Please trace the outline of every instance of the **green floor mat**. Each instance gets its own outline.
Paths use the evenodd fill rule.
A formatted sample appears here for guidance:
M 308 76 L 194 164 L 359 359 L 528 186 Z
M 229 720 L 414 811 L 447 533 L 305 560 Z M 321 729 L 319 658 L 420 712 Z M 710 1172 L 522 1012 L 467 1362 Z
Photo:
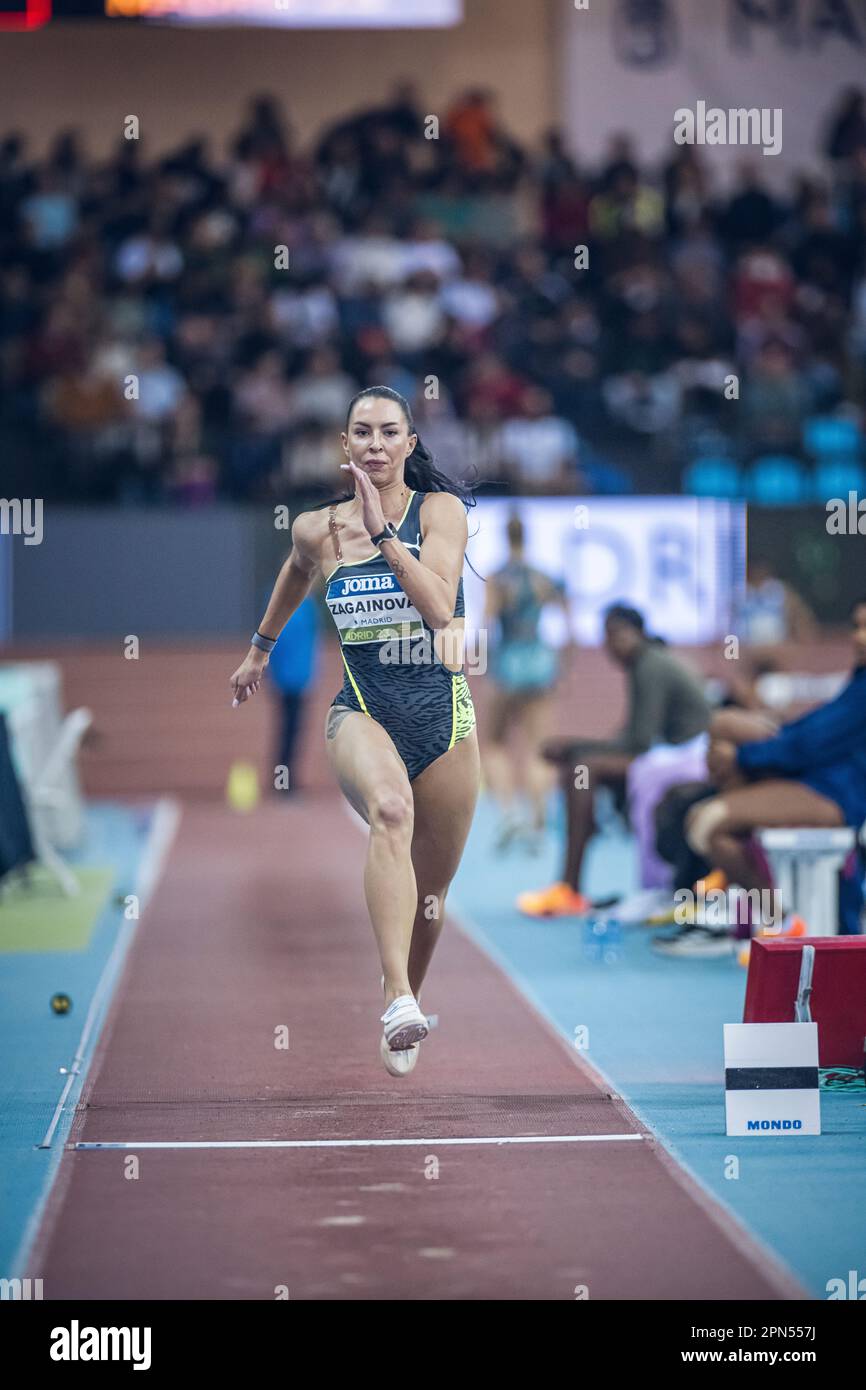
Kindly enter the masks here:
M 104 908 L 117 871 L 110 866 L 71 869 L 82 890 L 75 898 L 66 896 L 52 875 L 40 866 L 33 868 L 28 886 L 17 884 L 8 888 L 0 899 L 0 954 L 55 951 L 81 951 L 87 948 L 95 925 Z

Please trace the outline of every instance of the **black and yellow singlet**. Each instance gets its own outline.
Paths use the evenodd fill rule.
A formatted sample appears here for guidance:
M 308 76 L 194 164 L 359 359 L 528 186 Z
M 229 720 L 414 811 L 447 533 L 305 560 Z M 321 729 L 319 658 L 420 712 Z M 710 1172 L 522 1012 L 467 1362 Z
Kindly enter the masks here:
M 474 728 L 476 718 L 464 671 L 453 672 L 436 656 L 432 630 L 402 588 L 387 561 L 378 550 L 365 559 L 337 564 L 326 579 L 325 598 L 338 630 L 345 673 L 343 686 L 331 703 L 362 712 L 377 720 L 388 732 L 405 763 L 410 781 Z M 412 490 L 397 530 L 398 539 L 417 556 L 421 552 L 420 507 L 427 493 Z M 464 616 L 463 579 L 460 577 L 453 616 Z

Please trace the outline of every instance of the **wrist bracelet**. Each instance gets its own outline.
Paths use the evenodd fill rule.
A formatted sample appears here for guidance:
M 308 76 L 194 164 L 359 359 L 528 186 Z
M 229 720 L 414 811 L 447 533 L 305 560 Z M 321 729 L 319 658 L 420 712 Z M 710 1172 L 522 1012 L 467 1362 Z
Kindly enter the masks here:
M 276 644 L 276 639 L 272 639 L 265 637 L 256 630 L 251 639 L 251 644 L 261 650 L 267 653 L 271 652 Z

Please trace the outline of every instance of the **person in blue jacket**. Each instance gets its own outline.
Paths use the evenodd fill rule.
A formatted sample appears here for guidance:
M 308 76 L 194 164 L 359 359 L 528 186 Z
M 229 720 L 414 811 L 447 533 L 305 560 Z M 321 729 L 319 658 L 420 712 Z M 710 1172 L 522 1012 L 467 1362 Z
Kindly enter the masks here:
M 708 759 L 709 773 L 720 794 L 695 805 L 686 821 L 687 840 L 694 850 L 725 871 L 730 881 L 747 889 L 771 887 L 764 866 L 749 853 L 747 839 L 756 828 L 783 827 L 860 827 L 866 820 L 866 601 L 866 597 L 854 603 L 850 613 L 855 664 L 850 680 L 836 698 L 768 735 L 767 717 L 743 711 L 721 711 L 714 717 Z
M 274 791 L 280 797 L 299 791 L 296 773 L 295 755 L 299 730 L 304 710 L 307 690 L 316 676 L 318 663 L 318 617 L 314 598 L 307 595 L 283 628 L 269 657 L 267 671 L 270 685 L 278 705 L 278 720 L 275 754 Z M 288 769 L 288 777 L 277 781 L 277 769 Z

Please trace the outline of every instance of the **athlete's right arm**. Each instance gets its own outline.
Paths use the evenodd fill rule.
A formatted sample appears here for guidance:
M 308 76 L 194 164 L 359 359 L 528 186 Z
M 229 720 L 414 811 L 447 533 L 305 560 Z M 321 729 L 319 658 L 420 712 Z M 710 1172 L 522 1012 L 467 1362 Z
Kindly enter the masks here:
M 288 620 L 299 606 L 311 588 L 318 566 L 314 534 L 316 518 L 310 513 L 301 513 L 296 517 L 292 527 L 292 549 L 279 573 L 267 608 L 258 630 L 268 638 L 277 638 Z
M 266 610 L 258 629 L 263 636 L 276 639 L 289 619 L 309 592 L 318 568 L 315 539 L 315 519 L 311 513 L 300 513 L 292 525 L 292 550 L 280 570 Z M 259 689 L 262 673 L 268 662 L 268 655 L 252 644 L 244 660 L 230 678 L 234 693 L 233 704 L 241 704 Z

